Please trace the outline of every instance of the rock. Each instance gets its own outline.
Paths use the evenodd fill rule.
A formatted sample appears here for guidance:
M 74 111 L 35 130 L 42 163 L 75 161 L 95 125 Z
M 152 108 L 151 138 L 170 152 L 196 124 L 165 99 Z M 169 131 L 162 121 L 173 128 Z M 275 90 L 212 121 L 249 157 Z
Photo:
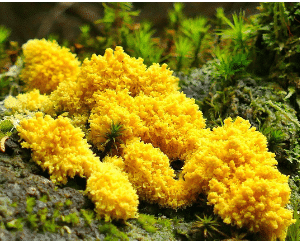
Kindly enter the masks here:
M 124 223 L 122 221 L 104 222 L 104 220 L 98 219 L 93 211 L 94 205 L 87 197 L 84 192 L 86 180 L 82 178 L 69 179 L 69 182 L 64 186 L 56 186 L 49 178 L 49 174 L 43 170 L 31 160 L 31 151 L 20 147 L 18 134 L 14 134 L 9 138 L 15 145 L 11 154 L 4 153 L 0 153 L 0 241 L 12 241 L 22 240 L 31 241 L 36 240 L 40 241 L 67 240 L 173 240 L 186 239 L 186 237 L 177 233 L 177 227 L 182 225 L 177 218 L 182 218 L 188 216 L 194 219 L 195 208 L 190 208 L 183 210 L 176 211 L 172 209 L 162 209 L 158 205 L 141 202 L 139 212 L 144 214 L 155 214 L 155 216 L 149 215 L 153 226 L 157 228 L 152 231 L 147 231 L 149 229 L 137 219 L 131 219 Z M 148 215 L 144 215 L 147 221 Z

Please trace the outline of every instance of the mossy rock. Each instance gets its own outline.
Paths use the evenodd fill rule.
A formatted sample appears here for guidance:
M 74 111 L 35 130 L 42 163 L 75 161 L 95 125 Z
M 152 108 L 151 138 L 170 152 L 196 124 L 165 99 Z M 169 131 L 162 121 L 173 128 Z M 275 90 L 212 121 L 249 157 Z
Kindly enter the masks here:
M 248 77 L 236 81 L 236 85 L 221 88 L 220 84 L 216 78 L 211 72 L 206 72 L 207 68 L 204 70 L 194 70 L 188 77 L 182 78 L 182 83 L 189 83 L 188 87 L 182 85 L 182 89 L 188 97 L 195 98 L 197 103 L 205 118 L 207 126 L 211 128 L 222 125 L 223 120 L 228 117 L 235 118 L 239 116 L 247 120 L 260 131 L 267 136 L 269 143 L 269 150 L 275 153 L 280 166 L 293 169 L 298 167 L 298 153 L 294 151 L 297 145 L 297 139 L 299 138 L 300 122 L 298 121 L 297 114 L 289 99 L 290 95 L 277 84 L 260 80 L 256 80 Z M 276 142 L 272 141 L 272 135 L 275 131 L 280 136 Z

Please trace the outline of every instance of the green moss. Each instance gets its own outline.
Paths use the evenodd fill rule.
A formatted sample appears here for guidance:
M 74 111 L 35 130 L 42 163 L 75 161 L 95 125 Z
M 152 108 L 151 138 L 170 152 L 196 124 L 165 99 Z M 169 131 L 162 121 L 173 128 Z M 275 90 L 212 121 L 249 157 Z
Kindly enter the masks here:
M 14 127 L 13 123 L 9 120 L 4 120 L 0 122 L 0 131 L 4 133 L 10 132 Z
M 139 214 L 139 219 L 138 217 L 137 222 L 141 224 L 143 228 L 144 229 L 148 232 L 153 233 L 157 231 L 157 228 L 153 226 L 157 221 L 154 216 L 155 215 Z
M 101 160 L 110 152 L 113 147 L 117 150 L 118 150 L 117 145 L 118 143 L 122 143 L 122 141 L 120 139 L 121 136 L 123 131 L 124 131 L 123 125 L 119 123 L 114 123 L 114 121 L 112 121 L 110 130 L 107 133 L 106 131 L 105 137 L 106 141 L 104 144 L 104 150 L 101 154 L 100 156 L 100 160 Z
M 210 215 L 208 216 L 204 214 L 201 218 L 197 215 L 196 214 L 197 220 L 193 222 L 192 229 L 191 227 L 190 234 L 194 234 L 196 239 L 199 240 L 205 240 L 219 238 L 217 237 L 221 236 L 226 238 L 227 237 L 225 233 L 220 230 L 219 227 L 221 227 L 221 223 L 219 222 L 218 218 Z
M 72 205 L 72 201 L 69 199 L 68 198 L 65 202 L 65 205 L 68 207 Z
M 18 202 L 13 202 L 12 204 L 11 202 L 11 207 L 17 207 L 18 206 Z
M 55 208 L 58 209 L 59 209 L 65 205 L 61 202 L 56 202 L 55 204 Z
M 55 208 L 52 215 L 51 214 L 50 219 L 48 215 L 49 211 L 47 207 L 44 208 L 39 210 L 36 214 L 33 214 L 33 209 L 36 203 L 36 199 L 33 197 L 27 197 L 26 202 L 27 203 L 26 210 L 28 214 L 24 221 L 28 223 L 31 228 L 40 230 L 41 231 L 46 232 L 44 231 L 55 232 L 62 227 L 55 221 L 60 215 L 60 209 L 65 205 L 61 202 L 55 203 Z M 61 217 L 62 222 L 76 224 L 80 221 L 76 213 L 73 214 L 71 214 L 64 216 Z M 39 200 L 43 202 L 48 202 L 48 195 L 43 195 Z M 8 226 L 13 226 L 15 225 L 13 224 L 12 224 Z
M 88 210 L 82 209 L 80 211 L 85 220 L 88 225 L 90 225 L 92 221 L 94 218 L 94 212 L 92 210 Z
M 43 226 L 42 225 L 43 231 L 56 232 L 58 228 L 59 230 L 60 226 L 56 224 L 54 218 L 50 219 L 52 220 L 46 220 Z
M 9 229 L 15 229 L 19 231 L 22 231 L 23 229 L 23 219 L 21 218 L 17 218 L 19 219 L 15 219 L 11 221 L 9 221 L 6 225 L 6 227 Z
M 48 195 L 44 194 L 39 200 L 45 203 L 48 201 Z
M 170 219 L 166 219 L 158 218 L 157 223 L 163 226 L 163 227 L 170 228 L 171 228 L 172 223 Z
M 34 197 L 27 197 L 26 199 L 27 207 L 26 205 L 26 210 L 28 213 L 32 213 L 33 209 L 33 208 L 35 205 L 36 204 L 35 199 Z
M 1 132 L 0 133 L 0 139 L 1 139 L 6 136 L 7 136 L 7 135 Z
M 111 223 L 105 223 L 104 225 L 100 225 L 99 228 L 99 232 L 105 234 L 106 236 L 104 240 L 109 241 L 122 241 L 126 240 L 127 241 L 129 240 L 126 234 L 118 229 L 116 226 Z
M 60 211 L 56 209 L 55 209 L 53 213 L 53 217 L 54 219 L 58 217 L 59 217 L 60 213 Z
M 64 206 L 62 202 L 55 204 L 55 207 L 58 207 L 59 209 L 54 209 L 53 213 L 50 219 L 48 216 L 49 211 L 47 207 L 41 209 L 35 214 L 32 213 L 34 205 L 35 205 L 35 198 L 31 197 L 27 197 L 27 206 L 26 210 L 28 214 L 25 221 L 29 224 L 31 228 L 35 229 L 39 229 L 41 231 L 46 232 L 44 231 L 54 232 L 58 231 L 58 229 L 62 228 L 54 220 L 60 216 L 60 208 Z M 80 221 L 76 213 L 73 214 L 71 214 L 64 216 L 61 217 L 62 222 L 76 224 Z M 46 202 L 47 202 L 49 196 L 45 195 L 40 198 L 41 201 Z
M 38 227 L 38 223 L 36 223 L 40 220 L 37 218 L 37 214 L 28 214 L 27 219 L 27 220 L 29 224 L 32 228 L 36 228 Z
M 39 210 L 38 213 L 40 220 L 41 226 L 38 228 L 45 232 L 46 231 L 52 232 L 56 232 L 60 227 L 55 221 L 56 218 L 59 217 L 59 210 L 54 210 L 53 214 L 51 217 L 51 219 L 47 218 L 48 213 L 48 209 L 46 208 Z
M 0 224 L 0 229 L 5 229 L 5 225 L 3 221 L 1 221 Z
M 39 210 L 37 214 L 39 215 L 41 223 L 44 224 L 46 221 L 47 220 L 48 208 L 44 208 L 40 210 Z
M 75 225 L 79 223 L 80 221 L 78 216 L 76 212 L 72 213 L 71 213 L 67 215 L 62 215 L 61 218 L 63 222 L 70 223 L 74 226 Z
M 300 214 L 299 216 L 297 207 L 295 207 L 293 217 L 297 221 L 294 224 L 290 225 L 287 231 L 287 236 L 286 240 L 295 241 L 299 241 L 300 239 Z

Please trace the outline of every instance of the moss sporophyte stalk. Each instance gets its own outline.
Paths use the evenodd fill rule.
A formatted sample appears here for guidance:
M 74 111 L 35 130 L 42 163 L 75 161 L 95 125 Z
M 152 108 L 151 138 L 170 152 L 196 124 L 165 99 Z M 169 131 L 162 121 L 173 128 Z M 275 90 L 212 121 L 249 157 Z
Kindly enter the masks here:
M 49 173 L 52 181 L 64 184 L 76 175 L 87 178 L 86 192 L 95 205 L 95 212 L 107 221 L 114 219 L 126 219 L 138 217 L 138 208 L 139 200 L 146 200 L 164 207 L 183 208 L 196 202 L 200 193 L 207 195 L 208 203 L 214 206 L 214 212 L 226 223 L 260 233 L 262 237 L 269 240 L 285 239 L 287 227 L 293 223 L 292 212 L 286 208 L 290 197 L 288 178 L 277 170 L 274 154 L 268 151 L 266 137 L 252 127 L 248 121 L 239 117 L 234 121 L 230 118 L 226 119 L 223 126 L 210 130 L 205 127 L 205 121 L 194 100 L 178 91 L 178 79 L 172 75 L 166 64 L 146 66 L 141 58 L 133 58 L 124 53 L 123 48 L 118 45 L 115 50 L 107 49 L 104 55 L 94 55 L 89 59 L 85 59 L 81 65 L 74 54 L 52 42 L 34 39 L 27 42 L 24 46 L 24 66 L 21 75 L 29 92 L 5 99 L 5 106 L 11 109 L 13 115 L 24 115 L 17 127 L 23 147 L 32 149 L 32 159 Z M 175 172 L 170 166 L 170 162 L 177 159 L 184 161 L 179 179 L 175 179 Z M 89 142 L 104 155 L 102 162 L 92 151 Z M 65 221 L 75 223 L 74 219 L 64 217 Z M 87 223 L 92 219 L 86 214 Z M 37 89 L 29 90 L 34 85 Z M 107 146 L 110 142 L 110 153 Z

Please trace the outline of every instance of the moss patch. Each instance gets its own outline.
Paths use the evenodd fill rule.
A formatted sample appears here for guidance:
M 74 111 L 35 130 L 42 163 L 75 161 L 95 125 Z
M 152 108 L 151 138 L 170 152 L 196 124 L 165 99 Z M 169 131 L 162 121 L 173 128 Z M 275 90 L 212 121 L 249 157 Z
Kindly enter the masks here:
M 106 223 L 104 224 L 99 226 L 99 232 L 103 233 L 106 236 L 104 240 L 109 241 L 117 241 L 121 240 L 122 241 L 126 240 L 127 241 L 129 240 L 126 234 L 118 229 L 116 226 L 111 223 Z
M 141 224 L 144 230 L 145 229 L 147 232 L 152 233 L 153 233 L 157 231 L 157 228 L 153 226 L 157 221 L 153 215 L 141 214 L 139 214 L 139 219 L 138 217 L 137 222 Z

